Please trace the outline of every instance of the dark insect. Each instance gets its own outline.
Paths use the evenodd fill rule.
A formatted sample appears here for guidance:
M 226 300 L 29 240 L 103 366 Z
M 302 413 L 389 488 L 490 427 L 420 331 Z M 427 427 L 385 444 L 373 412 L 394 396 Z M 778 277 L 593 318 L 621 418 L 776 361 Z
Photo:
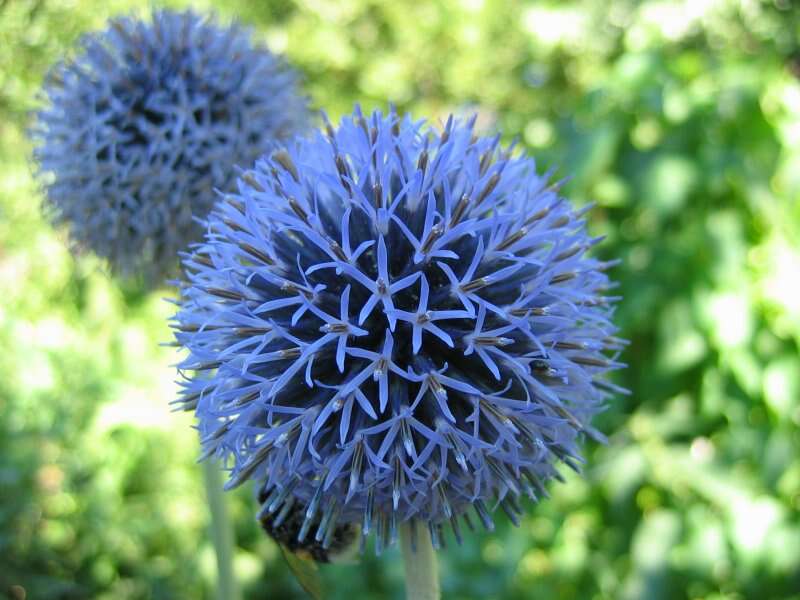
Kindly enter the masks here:
M 357 541 L 360 531 L 359 525 L 347 523 L 337 526 L 334 530 L 330 540 L 318 541 L 315 536 L 316 527 L 312 527 L 302 541 L 298 540 L 305 517 L 305 510 L 301 503 L 292 503 L 286 502 L 282 509 L 275 512 L 263 510 L 259 516 L 259 522 L 263 530 L 278 544 L 289 567 L 305 591 L 316 600 L 323 600 L 322 587 L 319 576 L 318 563 L 342 562 L 351 558 L 357 549 Z M 259 503 L 263 506 L 267 500 L 267 494 L 263 489 L 259 496 Z

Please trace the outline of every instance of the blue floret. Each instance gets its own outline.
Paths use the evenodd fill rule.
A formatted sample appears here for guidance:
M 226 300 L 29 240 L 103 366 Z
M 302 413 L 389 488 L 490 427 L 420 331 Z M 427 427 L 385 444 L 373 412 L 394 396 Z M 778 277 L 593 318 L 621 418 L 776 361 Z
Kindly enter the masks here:
M 205 218 L 216 200 L 214 189 L 228 190 L 236 179 L 235 165 L 248 167 L 277 141 L 283 141 L 307 125 L 306 100 L 298 95 L 297 78 L 281 59 L 253 42 L 248 31 L 237 26 L 223 27 L 192 12 L 159 11 L 149 23 L 131 18 L 114 19 L 106 30 L 85 36 L 75 57 L 55 65 L 48 74 L 43 91 L 44 107 L 37 113 L 33 129 L 34 155 L 45 191 L 45 206 L 55 222 L 67 226 L 76 249 L 89 249 L 108 261 L 114 272 L 124 276 L 141 275 L 155 285 L 178 269 L 178 252 L 202 238 L 203 229 L 192 217 Z
M 533 161 L 473 132 L 473 122 L 448 121 L 442 130 L 392 114 L 364 116 L 357 110 L 352 117 L 263 158 L 239 180 L 238 192 L 226 196 L 209 218 L 207 238 L 185 257 L 186 276 L 175 321 L 177 342 L 189 351 L 180 367 L 186 376 L 179 406 L 196 411 L 205 452 L 225 459 L 231 470 L 228 488 L 256 479 L 265 501 L 261 510 L 274 513 L 287 503 L 299 503 L 305 510 L 304 534 L 323 541 L 338 523 L 361 522 L 364 536 L 376 532 L 379 547 L 394 540 L 398 523 L 412 519 L 429 527 L 437 544 L 442 524 L 449 521 L 457 538 L 471 509 L 488 528 L 493 526 L 490 508 L 499 504 L 514 521 L 520 512 L 519 497 L 539 498 L 561 462 L 578 469 L 580 437 L 603 438 L 588 423 L 617 388 L 605 380 L 624 342 L 615 337 L 606 264 L 586 254 L 600 240 L 587 236 L 583 218 L 536 169 Z

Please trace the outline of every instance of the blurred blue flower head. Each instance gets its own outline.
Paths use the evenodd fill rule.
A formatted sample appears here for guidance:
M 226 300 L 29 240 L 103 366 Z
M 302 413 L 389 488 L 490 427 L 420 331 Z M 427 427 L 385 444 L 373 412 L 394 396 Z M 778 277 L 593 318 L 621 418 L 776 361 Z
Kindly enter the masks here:
M 85 36 L 75 58 L 56 64 L 47 76 L 43 91 L 45 105 L 38 113 L 31 133 L 36 146 L 34 155 L 46 192 L 46 205 L 56 223 L 68 225 L 71 239 L 78 249 L 87 248 L 108 261 L 114 271 L 124 276 L 141 275 L 155 283 L 178 268 L 178 252 L 202 237 L 202 228 L 192 217 L 206 217 L 215 200 L 214 188 L 227 189 L 235 180 L 234 164 L 248 167 L 277 140 L 284 139 L 303 127 L 307 118 L 306 100 L 298 95 L 296 76 L 283 61 L 264 48 L 254 44 L 248 31 L 237 26 L 222 27 L 194 13 L 156 12 L 149 23 L 126 17 L 111 21 L 106 30 Z
M 580 434 L 600 438 L 588 423 L 617 388 L 604 380 L 623 342 L 615 338 L 606 264 L 586 255 L 599 239 L 588 238 L 582 216 L 535 169 L 534 161 L 499 146 L 499 139 L 475 136 L 473 122 L 448 121 L 442 129 L 376 112 L 366 119 L 358 109 L 352 117 L 263 158 L 240 179 L 238 193 L 225 197 L 210 215 L 206 240 L 185 257 L 186 277 L 174 325 L 178 342 L 190 352 L 180 366 L 186 376 L 179 405 L 196 412 L 205 453 L 223 457 L 231 469 L 229 488 L 251 479 L 259 481 L 264 513 L 286 514 L 300 503 L 305 521 L 299 536 L 327 540 L 338 523 L 361 523 L 364 536 L 374 531 L 378 548 L 394 540 L 398 523 L 410 519 L 429 526 L 436 545 L 447 521 L 460 541 L 462 520 L 471 527 L 470 510 L 489 528 L 493 528 L 491 510 L 499 504 L 514 522 L 520 513 L 519 497 L 539 498 L 561 462 L 578 469 Z

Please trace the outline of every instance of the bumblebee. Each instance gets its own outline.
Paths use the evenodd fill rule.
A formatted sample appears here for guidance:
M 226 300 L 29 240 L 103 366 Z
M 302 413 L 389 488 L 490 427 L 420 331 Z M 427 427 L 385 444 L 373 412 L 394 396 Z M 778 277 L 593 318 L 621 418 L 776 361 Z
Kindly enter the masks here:
M 277 543 L 290 569 L 304 590 L 315 600 L 322 600 L 322 586 L 320 581 L 318 563 L 326 563 L 345 562 L 352 558 L 357 550 L 360 527 L 355 524 L 347 523 L 337 526 L 334 530 L 327 548 L 323 547 L 323 543 L 315 539 L 313 528 L 301 543 L 298 538 L 305 516 L 305 508 L 299 504 L 293 504 L 279 524 L 275 524 L 281 511 L 260 516 L 258 521 L 265 533 Z M 267 501 L 267 494 L 262 491 L 259 495 L 259 502 L 262 506 Z

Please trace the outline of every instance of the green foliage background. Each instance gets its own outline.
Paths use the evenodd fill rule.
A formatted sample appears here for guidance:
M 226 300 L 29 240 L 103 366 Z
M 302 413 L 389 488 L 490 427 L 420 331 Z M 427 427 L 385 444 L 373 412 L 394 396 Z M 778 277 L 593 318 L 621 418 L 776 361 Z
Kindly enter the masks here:
M 800 586 L 800 10 L 790 0 L 580 1 L 566 2 L 315 0 L 229 0 L 193 4 L 253 24 L 269 47 L 285 53 L 303 73 L 312 102 L 336 119 L 358 101 L 368 110 L 391 102 L 421 118 L 478 111 L 486 131 L 498 128 L 521 143 L 558 176 L 572 175 L 565 192 L 578 203 L 598 202 L 590 217 L 593 233 L 609 236 L 600 254 L 624 259 L 615 272 L 623 297 L 617 318 L 631 344 L 622 358 L 631 366 L 617 378 L 633 395 L 615 400 L 599 424 L 612 440 L 607 447 L 589 447 L 585 478 L 565 472 L 567 484 L 552 486 L 552 499 L 533 507 L 519 530 L 503 524 L 496 535 L 479 534 L 442 554 L 444 594 L 447 598 L 576 599 L 799 599 Z M 17 583 L 34 599 L 213 598 L 215 566 L 191 416 L 171 414 L 175 354 L 157 344 L 170 339 L 164 292 L 146 295 L 132 284 L 117 286 L 93 257 L 71 258 L 63 232 L 50 230 L 40 213 L 40 194 L 32 181 L 24 131 L 45 71 L 85 31 L 100 28 L 108 16 L 143 8 L 133 1 L 0 0 L 0 595 Z M 275 547 L 255 527 L 250 489 L 228 495 L 237 533 L 236 571 L 248 599 L 301 598 Z M 324 569 L 331 598 L 401 598 L 403 569 L 396 549 L 377 559 L 368 554 L 360 565 Z

